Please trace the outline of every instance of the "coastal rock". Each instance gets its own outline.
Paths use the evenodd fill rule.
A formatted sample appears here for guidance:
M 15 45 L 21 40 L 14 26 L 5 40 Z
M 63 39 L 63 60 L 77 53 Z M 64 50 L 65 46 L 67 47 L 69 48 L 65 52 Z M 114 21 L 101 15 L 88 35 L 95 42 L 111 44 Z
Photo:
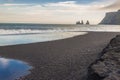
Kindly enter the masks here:
M 91 64 L 88 69 L 88 73 L 87 80 L 120 80 L 120 35 L 117 35 L 116 37 L 112 39 L 108 45 L 102 52 L 96 61 Z
M 100 24 L 107 24 L 120 25 L 120 10 L 116 11 L 118 12 L 110 12 L 106 13 L 106 15 L 102 21 L 101 20 Z

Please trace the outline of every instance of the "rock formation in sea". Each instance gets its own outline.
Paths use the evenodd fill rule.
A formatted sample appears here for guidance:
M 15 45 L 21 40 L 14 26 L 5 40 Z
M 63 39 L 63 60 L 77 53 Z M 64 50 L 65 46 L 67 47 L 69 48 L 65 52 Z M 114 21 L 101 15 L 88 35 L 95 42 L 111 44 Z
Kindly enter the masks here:
M 82 19 L 81 22 L 82 26 L 84 23 Z
M 120 10 L 116 11 L 118 12 L 110 12 L 106 13 L 106 15 L 102 21 L 101 20 L 100 24 L 107 24 L 120 25 Z
M 76 24 L 81 24 L 80 21 L 77 21 Z
M 84 23 L 82 19 L 81 22 L 79 21 L 76 22 L 76 24 L 83 25 Z
M 112 39 L 108 45 L 100 54 L 97 60 L 90 65 L 88 69 L 88 75 L 87 80 L 120 80 L 120 35 L 117 35 L 116 37 Z
M 88 20 L 87 19 L 86 25 L 89 25 L 90 24 Z

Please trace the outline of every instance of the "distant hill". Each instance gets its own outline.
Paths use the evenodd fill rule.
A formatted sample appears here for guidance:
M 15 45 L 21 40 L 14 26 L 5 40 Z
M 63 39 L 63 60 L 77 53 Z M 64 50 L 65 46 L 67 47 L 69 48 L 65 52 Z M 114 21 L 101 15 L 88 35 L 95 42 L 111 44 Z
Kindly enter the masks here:
M 112 12 L 106 13 L 106 15 L 102 21 L 101 20 L 100 24 L 107 24 L 120 25 L 120 10 L 116 11 L 118 12 Z

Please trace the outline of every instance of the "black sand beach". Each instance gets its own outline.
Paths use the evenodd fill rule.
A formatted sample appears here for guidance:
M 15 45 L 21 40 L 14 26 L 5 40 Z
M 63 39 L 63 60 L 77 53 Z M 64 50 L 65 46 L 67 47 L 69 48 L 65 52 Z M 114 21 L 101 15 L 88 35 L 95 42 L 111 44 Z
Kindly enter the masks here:
M 8 46 L 0 47 L 0 56 L 9 58 L 22 60 L 29 63 L 30 65 L 34 67 L 31 71 L 31 74 L 20 79 L 21 80 L 85 80 L 88 66 L 97 58 L 97 56 L 108 43 L 109 43 L 110 39 L 114 37 L 118 34 L 120 34 L 120 33 L 100 32 L 89 32 L 88 34 L 71 38 L 60 40 L 45 42 L 40 43 L 36 43 L 20 45 Z

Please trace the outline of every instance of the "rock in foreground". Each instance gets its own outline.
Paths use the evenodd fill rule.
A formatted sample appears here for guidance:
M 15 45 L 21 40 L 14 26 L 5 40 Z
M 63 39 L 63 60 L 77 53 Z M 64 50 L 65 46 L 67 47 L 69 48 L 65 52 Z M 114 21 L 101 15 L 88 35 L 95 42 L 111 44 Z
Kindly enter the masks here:
M 107 47 L 104 49 L 102 53 L 100 53 L 99 58 L 89 66 L 88 71 L 88 76 L 87 80 L 120 80 L 120 35 L 117 36 L 111 40 Z

